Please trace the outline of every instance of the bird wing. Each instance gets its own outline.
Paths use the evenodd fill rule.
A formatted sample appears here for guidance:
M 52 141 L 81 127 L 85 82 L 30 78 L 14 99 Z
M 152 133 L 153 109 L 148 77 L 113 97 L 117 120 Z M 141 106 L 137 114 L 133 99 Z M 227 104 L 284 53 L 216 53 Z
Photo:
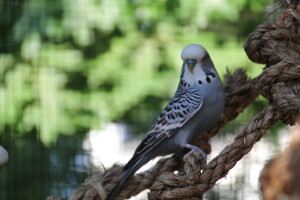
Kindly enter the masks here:
M 171 100 L 162 112 L 152 127 L 150 128 L 142 142 L 138 146 L 132 158 L 126 165 L 124 168 L 125 171 L 134 162 L 139 159 L 152 149 L 155 147 L 165 139 L 171 136 L 177 129 L 181 127 L 186 123 L 187 123 L 190 118 L 194 116 L 196 112 L 200 109 L 203 103 L 203 98 L 199 90 L 194 89 L 184 90 L 179 88 Z

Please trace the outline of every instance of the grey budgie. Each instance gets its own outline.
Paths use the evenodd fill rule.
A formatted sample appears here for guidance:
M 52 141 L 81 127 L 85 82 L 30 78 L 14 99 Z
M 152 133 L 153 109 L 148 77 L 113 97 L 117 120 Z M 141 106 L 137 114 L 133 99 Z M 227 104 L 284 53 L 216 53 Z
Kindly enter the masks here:
M 187 155 L 196 150 L 201 152 L 205 156 L 207 155 L 200 149 L 190 144 L 198 135 L 212 127 L 216 123 L 224 109 L 225 100 L 223 86 L 219 76 L 209 55 L 205 48 L 197 44 L 191 44 L 184 48 L 181 55 L 183 62 L 182 70 L 178 87 L 174 96 L 159 116 L 157 120 L 154 124 L 148 131 L 145 137 L 136 150 L 133 156 L 123 168 L 123 173 L 120 180 L 114 188 L 109 194 L 106 200 L 111 200 L 121 190 L 124 183 L 142 166 L 155 157 L 179 152 L 186 148 L 191 149 Z

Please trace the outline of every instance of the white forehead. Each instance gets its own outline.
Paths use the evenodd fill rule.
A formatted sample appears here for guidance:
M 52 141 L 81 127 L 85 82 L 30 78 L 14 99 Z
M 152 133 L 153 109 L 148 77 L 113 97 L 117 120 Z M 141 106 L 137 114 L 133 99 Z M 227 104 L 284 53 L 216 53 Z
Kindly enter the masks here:
M 197 44 L 191 44 L 187 46 L 183 49 L 183 50 L 181 54 L 181 56 L 182 60 L 191 59 L 202 60 L 202 59 L 207 53 L 206 49 L 202 46 Z

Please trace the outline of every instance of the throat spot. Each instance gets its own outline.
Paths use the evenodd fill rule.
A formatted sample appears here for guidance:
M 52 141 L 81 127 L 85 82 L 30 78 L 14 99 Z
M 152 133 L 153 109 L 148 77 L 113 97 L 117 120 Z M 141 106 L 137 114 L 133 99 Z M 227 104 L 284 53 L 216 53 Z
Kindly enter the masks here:
M 210 77 L 207 76 L 206 79 L 207 83 L 211 83 L 211 81 Z

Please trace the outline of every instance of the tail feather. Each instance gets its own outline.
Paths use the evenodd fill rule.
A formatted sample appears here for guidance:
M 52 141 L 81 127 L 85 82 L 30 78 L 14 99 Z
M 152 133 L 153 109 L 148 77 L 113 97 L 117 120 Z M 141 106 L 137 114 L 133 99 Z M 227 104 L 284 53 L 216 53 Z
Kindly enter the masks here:
M 127 168 L 128 169 L 124 171 L 122 176 L 117 184 L 109 194 L 106 199 L 107 200 L 111 200 L 119 193 L 122 188 L 124 184 L 139 168 L 145 164 L 145 160 L 143 156 L 142 158 L 141 158 L 135 162 L 132 166 Z

